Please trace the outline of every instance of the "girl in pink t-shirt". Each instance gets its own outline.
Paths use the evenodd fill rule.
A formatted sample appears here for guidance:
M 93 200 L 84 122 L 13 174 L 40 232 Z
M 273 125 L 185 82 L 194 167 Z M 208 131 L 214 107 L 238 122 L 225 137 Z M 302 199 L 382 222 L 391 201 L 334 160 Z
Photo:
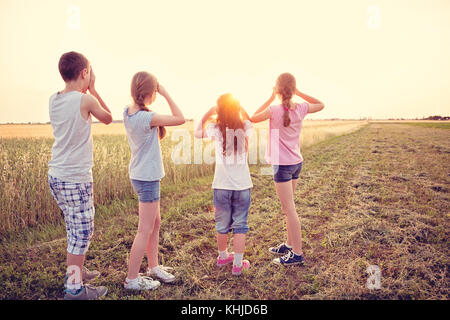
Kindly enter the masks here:
M 297 90 L 295 77 L 288 73 L 283 73 L 278 78 L 271 97 L 252 116 L 251 121 L 255 123 L 270 119 L 269 141 L 266 151 L 266 161 L 272 165 L 274 170 L 274 179 L 276 191 L 280 200 L 283 212 L 287 215 L 287 242 L 268 249 L 274 254 L 283 256 L 272 261 L 278 264 L 287 265 L 298 265 L 304 263 L 301 234 L 301 225 L 295 208 L 294 195 L 295 189 L 303 164 L 303 158 L 300 151 L 300 136 L 303 120 L 308 113 L 318 112 L 324 108 L 324 103 Z M 292 101 L 294 94 L 308 101 L 299 104 Z M 277 95 L 282 102 L 282 105 L 271 105 Z

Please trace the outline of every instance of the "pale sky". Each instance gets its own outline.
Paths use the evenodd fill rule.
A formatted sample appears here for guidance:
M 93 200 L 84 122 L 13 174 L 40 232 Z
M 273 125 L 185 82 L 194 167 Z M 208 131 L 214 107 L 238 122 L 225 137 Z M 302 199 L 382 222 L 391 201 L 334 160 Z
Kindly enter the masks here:
M 270 95 L 277 76 L 286 71 L 296 76 L 298 89 L 321 100 L 327 105 L 324 111 L 307 117 L 312 119 L 373 117 L 378 118 L 400 117 L 411 118 L 433 115 L 450 115 L 450 0 L 419 1 L 405 0 L 372 1 L 362 0 L 324 1 L 246 0 L 132 1 L 46 0 L 0 0 L 1 49 L 0 58 L 0 122 L 48 122 L 48 99 L 51 94 L 65 87 L 57 68 L 60 55 L 72 50 L 81 52 L 90 60 L 97 77 L 96 88 L 113 113 L 114 119 L 121 120 L 123 107 L 130 102 L 130 82 L 134 73 L 144 70 L 153 73 L 166 88 L 187 118 L 199 119 L 216 101 L 220 94 L 232 92 L 249 113 L 253 113 Z M 169 109 L 163 98 L 159 96 L 153 108 L 156 112 L 167 113 Z

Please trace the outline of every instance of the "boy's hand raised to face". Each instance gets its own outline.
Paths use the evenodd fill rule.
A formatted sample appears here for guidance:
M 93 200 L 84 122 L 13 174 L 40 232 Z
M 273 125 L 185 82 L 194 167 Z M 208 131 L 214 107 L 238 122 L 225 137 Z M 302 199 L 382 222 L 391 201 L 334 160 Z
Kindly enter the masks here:
M 96 78 L 93 70 L 91 67 L 90 77 L 90 81 L 88 89 L 90 93 L 94 93 L 95 91 L 95 82 Z

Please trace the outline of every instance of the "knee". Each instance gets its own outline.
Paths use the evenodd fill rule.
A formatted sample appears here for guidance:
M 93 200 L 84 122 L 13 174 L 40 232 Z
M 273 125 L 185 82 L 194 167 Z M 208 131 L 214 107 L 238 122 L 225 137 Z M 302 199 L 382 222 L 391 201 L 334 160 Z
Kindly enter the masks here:
M 295 208 L 295 204 L 292 200 L 292 202 L 281 203 L 282 211 L 287 215 L 291 213 L 292 213 L 296 212 Z
M 139 226 L 138 229 L 136 237 L 143 238 L 144 240 L 149 238 L 152 231 L 153 230 L 149 227 L 151 226 Z
M 155 219 L 153 230 L 159 230 L 161 224 L 161 220 L 160 215 L 157 215 Z

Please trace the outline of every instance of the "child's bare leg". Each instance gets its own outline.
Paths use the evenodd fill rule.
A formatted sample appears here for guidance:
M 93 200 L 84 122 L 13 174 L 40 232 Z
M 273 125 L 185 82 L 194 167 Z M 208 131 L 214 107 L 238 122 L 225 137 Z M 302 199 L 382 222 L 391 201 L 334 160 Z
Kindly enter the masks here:
M 234 254 L 233 265 L 238 267 L 242 267 L 243 263 L 243 257 L 245 249 L 245 241 L 246 235 L 243 233 L 234 233 L 233 238 L 233 245 L 235 253 Z
M 246 235 L 242 233 L 235 233 L 233 236 L 233 248 L 235 253 L 243 254 L 245 250 L 245 241 Z
M 288 236 L 290 235 L 293 249 L 294 253 L 299 254 L 303 254 L 302 250 L 301 227 L 300 222 L 297 214 L 293 197 L 293 191 L 291 182 L 283 182 L 279 183 L 275 183 L 276 190 L 279 198 L 280 199 L 283 212 L 285 213 L 287 218 L 287 222 Z
M 289 233 L 289 229 L 288 227 L 287 238 L 287 245 L 291 247 L 292 247 L 292 237 L 290 231 Z M 292 179 L 292 188 L 293 194 L 295 194 L 296 184 L 297 186 L 298 179 Z
M 160 207 L 159 202 L 158 200 L 157 212 L 153 229 L 152 233 L 150 235 L 147 247 L 147 252 L 148 266 L 149 268 L 153 268 L 159 265 L 158 260 L 159 235 L 160 225 L 161 221 L 160 214 Z
M 216 240 L 217 238 L 217 243 L 219 252 L 222 252 L 227 250 L 228 240 L 228 234 L 225 234 L 217 233 Z
M 156 219 L 157 208 L 159 205 L 159 201 L 154 202 L 146 203 L 139 202 L 139 222 L 138 231 L 135 238 L 131 249 L 129 261 L 129 268 L 127 278 L 129 279 L 133 279 L 137 278 L 139 271 L 149 240 L 151 234 L 154 228 L 155 223 Z
M 68 252 L 67 253 L 67 274 L 69 278 L 68 279 L 68 284 L 78 284 L 82 285 L 82 268 L 84 264 L 85 256 L 86 255 L 75 255 Z

